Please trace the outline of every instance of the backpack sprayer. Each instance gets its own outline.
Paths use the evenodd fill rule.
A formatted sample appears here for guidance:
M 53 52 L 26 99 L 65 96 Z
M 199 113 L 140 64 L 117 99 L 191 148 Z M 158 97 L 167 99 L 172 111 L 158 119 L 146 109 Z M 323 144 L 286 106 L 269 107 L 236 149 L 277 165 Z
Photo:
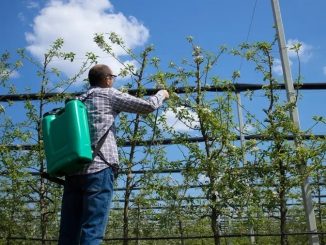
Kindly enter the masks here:
M 85 164 L 89 164 L 93 158 L 87 113 L 87 109 L 81 100 L 74 99 L 67 102 L 64 108 L 58 108 L 44 114 L 42 122 L 44 146 L 47 164 L 47 173 L 51 176 L 61 176 L 75 172 L 83 168 Z

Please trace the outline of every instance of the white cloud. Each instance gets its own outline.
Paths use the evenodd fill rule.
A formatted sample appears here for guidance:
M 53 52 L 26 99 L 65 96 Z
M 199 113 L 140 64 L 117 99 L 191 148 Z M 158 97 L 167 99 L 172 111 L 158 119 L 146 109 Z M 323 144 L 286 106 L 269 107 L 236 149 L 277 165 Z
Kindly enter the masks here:
M 26 2 L 27 5 L 25 6 L 29 9 L 36 9 L 40 7 L 39 2 L 35 1 L 32 1 L 30 0 Z
M 324 75 L 326 75 L 326 65 L 325 67 L 324 65 L 323 70 Z
M 177 108 L 177 113 L 174 113 L 170 108 L 166 111 L 165 115 L 167 119 L 167 124 L 168 126 L 173 128 L 174 130 L 183 132 L 192 130 L 194 128 L 199 126 L 199 122 L 198 115 L 195 113 L 189 110 L 186 107 L 182 106 Z M 187 117 L 190 119 L 182 119 L 182 121 L 178 118 L 178 114 L 184 112 L 188 114 Z
M 281 60 L 277 58 L 275 58 L 274 61 L 273 65 L 272 70 L 276 75 L 281 76 L 283 75 L 283 70 Z M 290 68 L 292 66 L 293 62 L 292 63 L 291 59 L 289 59 Z
M 254 125 L 250 124 L 246 124 L 243 129 L 243 133 L 246 134 L 251 134 L 255 132 L 256 131 L 256 127 L 255 129 Z M 235 128 L 239 131 L 240 131 L 240 128 L 239 127 Z
M 19 72 L 15 70 L 11 72 L 9 76 L 9 78 L 16 79 L 14 78 L 19 78 L 20 76 Z
M 1 77 L 6 77 L 10 79 L 12 79 L 19 78 L 20 76 L 19 72 L 15 70 L 11 71 L 7 69 L 5 69 L 1 74 L 0 73 Z
M 301 62 L 308 62 L 311 58 L 313 54 L 312 53 L 313 47 L 310 45 L 298 40 L 299 39 L 289 39 L 286 44 L 287 48 L 290 66 L 297 60 L 297 53 L 293 50 L 291 49 L 294 45 L 299 44 L 301 44 L 301 47 L 299 49 L 298 54 Z M 283 71 L 282 67 L 281 60 L 275 57 L 274 61 L 273 68 L 272 66 L 273 72 L 277 75 L 281 76 L 283 75 Z
M 273 65 L 272 70 L 275 74 L 281 76 L 283 73 L 282 65 L 281 64 L 281 60 L 277 58 L 275 58 L 274 61 Z
M 301 46 L 298 52 L 299 57 L 302 62 L 308 62 L 312 56 L 312 51 L 313 47 L 297 39 L 289 39 L 287 43 L 288 53 L 289 58 L 292 59 L 297 59 L 297 53 L 293 50 L 291 50 L 292 47 L 297 44 L 301 44 Z
M 210 178 L 207 176 L 203 174 L 199 174 L 198 177 L 198 181 L 202 184 L 209 184 L 210 182 Z
M 19 12 L 17 16 L 18 18 L 21 22 L 25 22 L 26 20 L 26 19 L 25 15 L 21 12 L 20 13 Z
M 134 48 L 145 44 L 149 36 L 149 30 L 135 18 L 131 16 L 127 17 L 120 13 L 115 13 L 113 5 L 107 0 L 71 0 L 67 1 L 61 0 L 51 0 L 48 5 L 44 7 L 34 19 L 32 26 L 32 32 L 25 34 L 28 45 L 28 50 L 42 62 L 43 56 L 56 39 L 63 38 L 64 42 L 63 50 L 69 52 L 73 52 L 77 55 L 74 63 L 69 63 L 61 62 L 53 65 L 69 76 L 77 72 L 87 52 L 93 52 L 100 57 L 97 62 L 108 64 L 112 69 L 114 73 L 119 73 L 121 65 L 110 56 L 99 49 L 93 40 L 95 33 L 105 33 L 114 32 L 121 36 L 128 48 Z M 125 55 L 123 50 L 113 46 L 113 51 L 117 57 L 121 57 Z

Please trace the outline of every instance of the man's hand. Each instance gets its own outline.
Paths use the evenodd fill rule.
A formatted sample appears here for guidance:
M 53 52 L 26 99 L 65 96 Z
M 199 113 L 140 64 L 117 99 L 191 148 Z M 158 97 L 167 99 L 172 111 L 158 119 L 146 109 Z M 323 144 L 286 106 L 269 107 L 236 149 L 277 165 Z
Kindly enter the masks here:
M 169 98 L 169 94 L 167 90 L 160 90 L 163 92 L 165 99 L 168 99 Z

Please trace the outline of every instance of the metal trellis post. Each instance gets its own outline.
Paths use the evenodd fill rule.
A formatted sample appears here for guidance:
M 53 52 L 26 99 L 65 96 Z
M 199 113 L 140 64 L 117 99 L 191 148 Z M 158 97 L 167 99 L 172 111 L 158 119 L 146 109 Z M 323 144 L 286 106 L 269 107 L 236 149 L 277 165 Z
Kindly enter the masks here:
M 283 26 L 280 10 L 279 1 L 277 0 L 272 0 L 272 5 L 275 23 L 278 37 L 278 41 L 281 59 L 284 79 L 288 102 L 295 104 L 290 112 L 291 118 L 296 126 L 300 128 L 298 109 L 295 103 L 295 92 L 291 72 L 288 57 Z M 311 192 L 311 188 L 307 177 L 302 184 L 302 196 L 304 204 L 308 232 L 317 233 L 317 229 L 315 215 L 313 207 Z M 309 234 L 309 241 L 310 245 L 319 245 L 319 238 L 317 234 Z

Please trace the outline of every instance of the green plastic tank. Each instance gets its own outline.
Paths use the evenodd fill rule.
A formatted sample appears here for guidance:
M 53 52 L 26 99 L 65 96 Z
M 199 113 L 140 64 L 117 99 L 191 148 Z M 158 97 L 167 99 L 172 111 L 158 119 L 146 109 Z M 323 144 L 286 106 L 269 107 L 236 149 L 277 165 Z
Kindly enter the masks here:
M 66 103 L 65 108 L 57 109 L 44 114 L 42 122 L 43 130 L 43 136 L 44 146 L 47 163 L 47 172 L 53 176 L 60 176 L 73 173 L 83 168 L 84 166 L 92 161 L 92 153 L 91 144 L 87 114 L 87 110 L 84 104 L 78 100 L 71 100 Z

